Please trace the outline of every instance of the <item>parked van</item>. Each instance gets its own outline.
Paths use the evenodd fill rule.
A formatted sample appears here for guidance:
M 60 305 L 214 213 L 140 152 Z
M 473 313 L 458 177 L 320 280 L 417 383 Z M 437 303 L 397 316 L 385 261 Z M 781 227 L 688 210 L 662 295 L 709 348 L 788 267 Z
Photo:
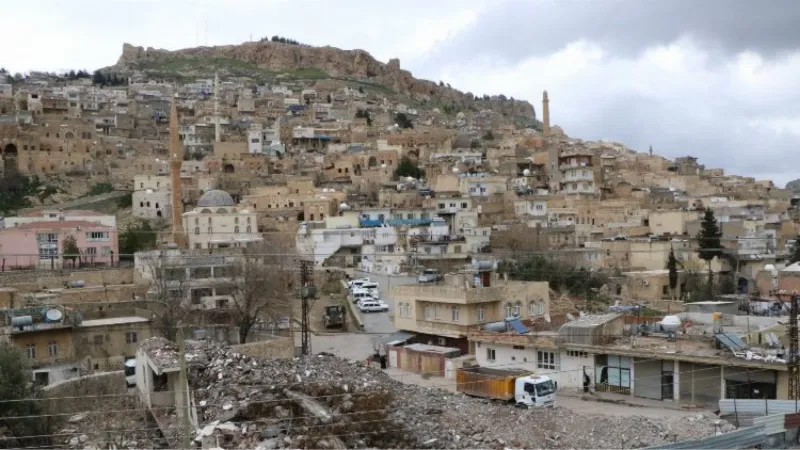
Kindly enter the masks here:
M 369 300 L 370 301 L 376 300 L 373 294 L 369 291 L 361 289 L 353 291 L 352 297 L 354 302 L 358 302 L 363 300 L 365 301 Z

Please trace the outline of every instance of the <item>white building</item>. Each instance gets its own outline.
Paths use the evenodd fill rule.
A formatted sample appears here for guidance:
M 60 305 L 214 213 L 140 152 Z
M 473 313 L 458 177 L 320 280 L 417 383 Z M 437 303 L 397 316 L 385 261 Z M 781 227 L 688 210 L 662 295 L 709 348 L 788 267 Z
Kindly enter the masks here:
M 238 208 L 232 197 L 226 192 L 219 190 L 210 190 L 202 195 L 195 209 L 183 214 L 183 229 L 187 236 L 189 248 L 193 249 L 243 247 L 264 240 L 258 232 L 257 221 L 257 214 L 246 209 Z
M 132 195 L 132 213 L 134 217 L 149 219 L 162 218 L 170 218 L 172 206 L 171 203 L 171 177 L 166 175 L 136 175 L 134 178 L 134 191 Z

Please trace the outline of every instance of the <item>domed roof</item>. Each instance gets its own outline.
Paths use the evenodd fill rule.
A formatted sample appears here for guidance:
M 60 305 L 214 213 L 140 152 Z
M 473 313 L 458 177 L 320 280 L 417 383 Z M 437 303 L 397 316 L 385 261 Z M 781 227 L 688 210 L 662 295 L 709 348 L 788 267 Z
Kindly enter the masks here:
M 235 206 L 235 203 L 231 195 L 224 191 L 220 190 L 209 190 L 202 195 L 198 201 L 197 206 L 200 207 L 228 207 Z

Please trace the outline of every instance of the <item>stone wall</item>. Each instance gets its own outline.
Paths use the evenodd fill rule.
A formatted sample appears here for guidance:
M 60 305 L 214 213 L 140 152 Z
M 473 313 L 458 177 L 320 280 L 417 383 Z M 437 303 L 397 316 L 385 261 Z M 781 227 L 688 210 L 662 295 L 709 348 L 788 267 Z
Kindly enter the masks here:
M 294 357 L 294 342 L 292 338 L 284 337 L 279 337 L 268 340 L 231 346 L 232 350 L 252 357 L 263 358 L 271 358 L 290 359 Z
M 82 269 L 75 270 L 67 269 L 24 271 L 14 271 L 0 272 L 0 286 L 14 287 L 20 290 L 34 291 L 39 289 L 58 288 L 63 288 L 66 282 L 83 280 L 86 286 L 100 286 L 104 284 L 111 285 L 132 284 L 134 280 L 133 268 L 107 268 L 102 270 Z
M 70 379 L 55 383 L 44 388 L 44 396 L 49 399 L 47 403 L 47 408 L 50 414 L 70 414 L 85 411 L 103 410 L 100 408 L 135 405 L 135 395 L 128 395 L 123 371 L 115 371 L 113 372 L 103 372 Z

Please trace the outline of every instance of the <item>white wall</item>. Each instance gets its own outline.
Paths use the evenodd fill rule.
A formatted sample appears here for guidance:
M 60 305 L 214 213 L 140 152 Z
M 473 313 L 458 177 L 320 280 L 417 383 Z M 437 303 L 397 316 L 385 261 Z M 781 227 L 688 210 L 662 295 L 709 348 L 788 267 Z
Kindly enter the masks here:
M 594 379 L 594 355 L 589 353 L 583 353 L 587 356 L 580 356 L 576 353 L 563 350 L 542 349 L 542 351 L 555 352 L 556 362 L 555 369 L 538 368 L 537 363 L 537 349 L 533 348 L 516 349 L 509 345 L 481 342 L 479 348 L 476 342 L 475 355 L 479 366 L 512 369 L 525 369 L 541 375 L 548 375 L 558 383 L 559 388 L 582 389 L 583 385 L 583 371 L 585 366 L 587 375 Z M 487 349 L 495 349 L 495 361 L 490 361 L 487 357 Z

